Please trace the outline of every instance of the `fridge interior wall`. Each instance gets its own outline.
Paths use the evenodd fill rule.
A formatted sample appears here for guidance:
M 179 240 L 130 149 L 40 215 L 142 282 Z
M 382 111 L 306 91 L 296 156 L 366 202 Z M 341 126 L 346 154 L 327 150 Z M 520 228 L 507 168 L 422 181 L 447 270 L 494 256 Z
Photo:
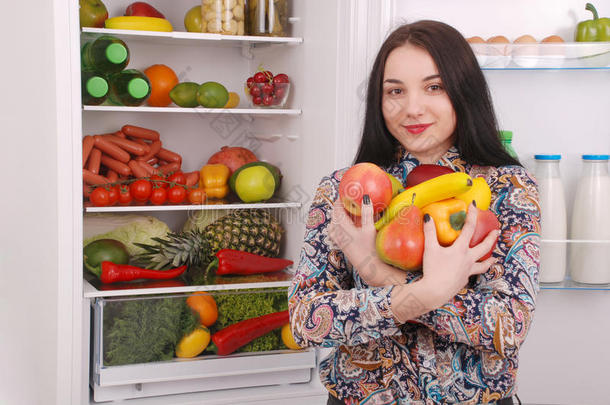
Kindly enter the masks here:
M 533 169 L 533 153 L 562 153 L 561 171 L 568 211 L 568 227 L 574 198 L 584 198 L 574 194 L 581 169 L 581 154 L 606 154 L 610 152 L 610 144 L 608 112 L 610 108 L 610 70 L 533 70 L 511 71 L 507 70 L 485 71 L 501 128 L 513 131 L 513 145 L 526 167 Z M 607 396 L 603 388 L 606 383 L 605 365 L 610 358 L 606 342 L 610 327 L 607 315 L 610 298 L 610 292 L 589 290 L 578 291 L 545 289 L 538 294 L 536 315 L 527 339 L 521 350 L 518 384 L 520 397 L 524 403 L 566 404 L 579 403 L 597 403 Z M 466 37 L 478 35 L 485 39 L 495 35 L 504 35 L 511 41 L 524 34 L 530 34 L 539 40 L 550 35 L 561 35 L 565 41 L 572 42 L 576 23 L 593 17 L 583 9 L 586 2 L 578 0 L 542 0 L 534 2 L 523 0 L 496 2 L 472 0 L 458 2 L 415 0 L 405 1 L 397 0 L 395 4 L 396 22 L 409 22 L 421 19 L 436 19 L 453 25 Z M 602 15 L 610 13 L 608 1 L 594 3 Z M 583 336 L 587 336 L 587 343 L 583 345 Z

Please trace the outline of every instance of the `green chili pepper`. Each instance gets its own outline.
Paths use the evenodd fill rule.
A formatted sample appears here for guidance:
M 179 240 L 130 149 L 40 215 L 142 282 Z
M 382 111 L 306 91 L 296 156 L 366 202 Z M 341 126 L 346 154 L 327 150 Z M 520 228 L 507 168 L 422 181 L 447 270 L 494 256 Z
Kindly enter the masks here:
M 575 40 L 578 42 L 599 42 L 610 41 L 610 18 L 598 18 L 598 13 L 594 6 L 590 3 L 587 3 L 585 9 L 593 13 L 593 19 L 580 22 L 577 27 L 576 31 Z

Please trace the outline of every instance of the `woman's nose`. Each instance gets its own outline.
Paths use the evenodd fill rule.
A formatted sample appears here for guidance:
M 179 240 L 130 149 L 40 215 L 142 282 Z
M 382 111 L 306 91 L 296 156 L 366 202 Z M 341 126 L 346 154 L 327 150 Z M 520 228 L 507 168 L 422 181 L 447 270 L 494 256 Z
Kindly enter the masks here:
M 411 92 L 406 95 L 405 100 L 404 107 L 404 112 L 409 116 L 415 117 L 419 116 L 423 114 L 425 110 L 425 105 L 421 95 L 415 92 Z

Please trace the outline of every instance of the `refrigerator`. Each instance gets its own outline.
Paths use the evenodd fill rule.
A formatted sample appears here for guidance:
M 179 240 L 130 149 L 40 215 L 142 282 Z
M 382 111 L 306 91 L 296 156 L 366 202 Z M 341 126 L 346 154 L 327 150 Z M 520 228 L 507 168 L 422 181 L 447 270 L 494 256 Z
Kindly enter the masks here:
M 3 333 L 2 354 L 13 367 L 2 370 L 4 383 L 0 403 L 25 403 L 90 404 L 114 400 L 137 405 L 166 404 L 325 403 L 327 393 L 318 380 L 317 365 L 328 352 L 320 349 L 286 350 L 110 367 L 104 365 L 99 351 L 103 344 L 103 308 L 128 299 L 147 300 L 205 291 L 221 295 L 227 286 L 176 287 L 140 290 L 102 290 L 82 276 L 83 214 L 102 211 L 156 216 L 178 231 L 185 219 L 201 207 L 185 206 L 89 208 L 83 204 L 81 162 L 83 135 L 111 133 L 128 124 L 158 130 L 166 148 L 181 153 L 183 171 L 196 171 L 223 145 L 249 147 L 259 158 L 278 166 L 284 176 L 277 200 L 272 203 L 227 208 L 267 208 L 284 226 L 280 255 L 298 262 L 308 208 L 319 180 L 334 170 L 351 164 L 358 144 L 362 124 L 367 75 L 383 38 L 400 23 L 433 18 L 454 25 L 465 37 L 503 35 L 511 39 L 527 33 L 538 39 L 558 34 L 571 43 L 576 22 L 589 18 L 582 3 L 574 0 L 504 1 L 491 3 L 482 1 L 367 0 L 295 0 L 290 3 L 289 37 L 234 37 L 184 32 L 184 13 L 199 2 L 186 0 L 149 0 L 175 27 L 171 33 L 79 29 L 79 6 L 77 0 L 57 0 L 40 5 L 18 5 L 18 14 L 29 16 L 28 30 L 19 17 L 7 22 L 6 33 L 25 32 L 11 49 L 23 67 L 9 66 L 13 77 L 30 77 L 30 89 L 47 108 L 36 107 L 17 80 L 5 82 L 6 90 L 17 97 L 3 102 L 3 120 L 13 149 L 4 162 L 6 168 L 23 167 L 23 149 L 38 162 L 35 168 L 27 165 L 22 173 L 36 180 L 36 186 L 23 189 L 22 176 L 11 176 L 8 185 L 21 191 L 21 198 L 6 200 L 3 221 L 12 232 L 3 236 L 1 316 L 7 328 Z M 544 66 L 524 67 L 512 63 L 510 57 L 498 65 L 481 65 L 489 84 L 501 128 L 513 131 L 513 146 L 528 169 L 535 170 L 534 153 L 562 153 L 561 171 L 570 213 L 581 166 L 580 155 L 609 153 L 608 115 L 610 87 L 608 49 L 602 45 L 593 64 L 576 61 L 569 65 L 554 61 Z M 551 404 L 600 403 L 607 374 L 604 367 L 610 356 L 605 340 L 610 327 L 606 314 L 610 301 L 609 285 L 585 286 L 566 282 L 541 286 L 533 326 L 522 349 L 518 391 L 523 403 Z M 241 97 L 237 108 L 228 110 L 141 107 L 82 106 L 80 95 L 80 49 L 83 41 L 107 32 L 124 40 L 132 54 L 128 67 L 142 70 L 154 64 L 170 65 L 182 82 L 218 81 Z M 244 91 L 245 80 L 260 67 L 290 76 L 290 94 L 285 108 L 269 109 L 252 107 Z M 122 15 L 130 0 L 106 0 L 110 17 Z M 286 288 L 289 280 L 237 286 L 243 289 Z M 607 1 L 596 4 L 601 14 L 610 12 Z M 52 243 L 23 243 L 41 237 Z M 569 45 L 589 56 L 582 45 Z M 25 315 L 39 312 L 38 322 Z M 8 271 L 22 264 L 26 271 Z M 9 288 L 17 283 L 26 288 Z

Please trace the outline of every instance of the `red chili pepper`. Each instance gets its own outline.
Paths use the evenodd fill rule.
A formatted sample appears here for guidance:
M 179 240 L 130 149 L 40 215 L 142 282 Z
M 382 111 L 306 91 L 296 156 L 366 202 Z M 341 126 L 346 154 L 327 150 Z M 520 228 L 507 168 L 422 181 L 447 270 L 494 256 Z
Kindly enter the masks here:
M 110 283 L 122 281 L 129 281 L 139 279 L 171 279 L 179 276 L 186 270 L 187 266 L 185 265 L 169 270 L 151 270 L 129 265 L 121 265 L 108 261 L 103 261 L 101 264 L 101 274 L 100 278 L 103 283 Z
M 216 275 L 247 275 L 264 273 L 278 271 L 283 269 L 293 264 L 293 261 L 279 258 L 272 258 L 258 255 L 242 251 L 230 249 L 221 249 L 215 254 L 216 258 L 211 262 L 206 271 L 207 272 L 216 267 Z
M 255 339 L 264 335 L 284 325 L 289 322 L 289 310 L 272 313 L 258 317 L 245 320 L 231 325 L 219 331 L 212 335 L 211 339 L 213 343 L 208 346 L 208 349 L 213 351 L 220 355 L 228 355 Z

